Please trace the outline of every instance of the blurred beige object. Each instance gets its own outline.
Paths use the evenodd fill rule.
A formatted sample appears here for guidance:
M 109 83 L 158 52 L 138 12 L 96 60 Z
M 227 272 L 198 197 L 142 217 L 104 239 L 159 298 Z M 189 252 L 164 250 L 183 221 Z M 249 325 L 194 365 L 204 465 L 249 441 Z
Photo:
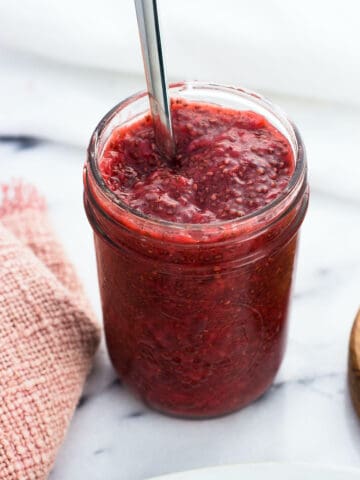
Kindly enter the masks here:
M 83 385 L 99 342 L 99 328 L 87 303 L 83 291 L 72 266 L 68 261 L 50 226 L 44 202 L 33 188 L 17 184 L 12 188 L 3 190 L 3 199 L 0 205 L 0 480 L 39 480 L 47 478 L 82 391 Z
M 350 338 L 349 351 L 348 375 L 350 392 L 353 404 L 356 411 L 360 418 L 360 310 L 359 310 L 355 319 L 352 329 Z

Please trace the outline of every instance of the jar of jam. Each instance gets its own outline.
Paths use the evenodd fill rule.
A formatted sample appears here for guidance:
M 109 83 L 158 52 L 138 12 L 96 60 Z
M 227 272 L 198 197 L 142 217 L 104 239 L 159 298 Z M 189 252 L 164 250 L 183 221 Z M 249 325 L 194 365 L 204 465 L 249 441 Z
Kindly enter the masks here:
M 172 415 L 197 418 L 219 416 L 241 408 L 262 395 L 271 384 L 282 360 L 286 338 L 288 309 L 298 234 L 308 203 L 307 169 L 304 146 L 296 128 L 278 108 L 257 94 L 233 87 L 195 82 L 182 82 L 170 86 L 171 104 L 177 149 L 177 157 L 169 161 L 162 158 L 154 142 L 146 92 L 135 95 L 120 103 L 102 119 L 91 138 L 84 173 L 84 202 L 88 218 L 93 228 L 106 340 L 111 360 L 121 379 L 151 407 Z

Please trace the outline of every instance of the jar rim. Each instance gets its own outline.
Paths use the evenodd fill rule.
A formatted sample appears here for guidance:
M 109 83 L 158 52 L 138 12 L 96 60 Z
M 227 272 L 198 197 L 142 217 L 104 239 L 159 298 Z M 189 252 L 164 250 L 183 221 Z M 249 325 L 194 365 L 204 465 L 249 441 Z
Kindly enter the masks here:
M 244 96 L 267 110 L 278 119 L 286 129 L 291 138 L 289 140 L 294 151 L 296 163 L 294 171 L 287 185 L 276 198 L 264 206 L 248 214 L 238 218 L 227 220 L 220 220 L 202 224 L 173 222 L 149 216 L 126 204 L 113 192 L 108 188 L 97 165 L 97 148 L 98 142 L 109 122 L 114 118 L 117 113 L 147 95 L 147 91 L 140 91 L 128 97 L 117 104 L 100 120 L 93 133 L 87 150 L 90 169 L 97 185 L 111 205 L 117 207 L 135 220 L 141 221 L 158 228 L 170 228 L 175 231 L 186 229 L 196 232 L 214 228 L 237 227 L 245 227 L 255 220 L 263 218 L 270 212 L 277 209 L 302 186 L 306 189 L 307 167 L 305 148 L 300 134 L 296 126 L 281 109 L 265 97 L 253 91 L 231 85 L 197 81 L 182 81 L 169 84 L 169 91 L 176 89 L 179 93 L 188 89 L 195 90 L 207 89 L 226 92 L 231 94 Z M 290 209 L 292 205 L 289 205 L 285 210 Z

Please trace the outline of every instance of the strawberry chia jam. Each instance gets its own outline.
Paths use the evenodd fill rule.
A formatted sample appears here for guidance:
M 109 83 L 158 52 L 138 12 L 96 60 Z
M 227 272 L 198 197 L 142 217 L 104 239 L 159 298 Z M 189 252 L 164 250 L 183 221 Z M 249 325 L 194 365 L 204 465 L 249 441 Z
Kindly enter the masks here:
M 270 386 L 282 359 L 286 334 L 287 314 L 298 232 L 306 210 L 308 199 L 304 150 L 298 132 L 276 108 L 257 95 L 230 87 L 182 82 L 171 87 L 171 109 L 177 149 L 175 158 L 168 162 L 157 150 L 151 119 L 147 111 L 145 93 L 133 97 L 114 108 L 99 125 L 92 138 L 84 174 L 86 212 L 95 232 L 95 245 L 107 345 L 113 365 L 126 384 L 152 407 L 170 414 L 189 417 L 211 417 L 231 412 L 256 399 Z

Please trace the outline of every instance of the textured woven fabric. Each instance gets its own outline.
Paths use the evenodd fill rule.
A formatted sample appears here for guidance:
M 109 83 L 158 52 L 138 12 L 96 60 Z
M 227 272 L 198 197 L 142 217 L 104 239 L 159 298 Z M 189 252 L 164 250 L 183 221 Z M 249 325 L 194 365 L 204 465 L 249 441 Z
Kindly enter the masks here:
M 11 191 L 5 190 L 0 208 L 0 480 L 38 480 L 47 478 L 81 393 L 83 385 L 99 341 L 99 329 L 84 296 L 83 291 L 72 266 L 67 260 L 51 229 L 43 203 L 34 190 L 18 185 Z

